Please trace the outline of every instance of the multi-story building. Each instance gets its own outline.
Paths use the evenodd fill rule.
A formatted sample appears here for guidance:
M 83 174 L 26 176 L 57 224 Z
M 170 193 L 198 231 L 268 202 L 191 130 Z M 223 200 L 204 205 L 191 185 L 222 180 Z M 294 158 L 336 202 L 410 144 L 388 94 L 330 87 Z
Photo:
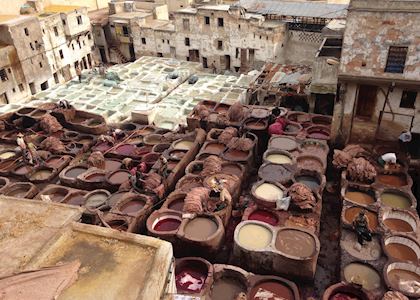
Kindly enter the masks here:
M 403 130 L 409 130 L 414 133 L 420 133 L 420 42 L 418 30 L 420 26 L 420 1 L 416 0 L 409 1 L 405 0 L 400 1 L 390 0 L 381 1 L 377 0 L 353 0 L 350 5 L 343 43 L 338 77 L 340 86 L 339 100 L 335 105 L 333 123 L 333 137 L 337 142 L 360 141 L 372 142 L 376 139 L 397 141 L 398 137 Z
M 2 103 L 21 101 L 30 96 L 55 84 L 71 79 L 76 73 L 75 69 L 78 65 L 82 69 L 90 68 L 94 63 L 92 53 L 94 47 L 90 21 L 87 15 L 87 9 L 83 7 L 53 5 L 45 7 L 36 3 L 28 15 L 4 16 L 0 15 L 0 55 L 5 58 L 0 61 L 0 74 L 2 79 L 0 85 L 0 95 Z

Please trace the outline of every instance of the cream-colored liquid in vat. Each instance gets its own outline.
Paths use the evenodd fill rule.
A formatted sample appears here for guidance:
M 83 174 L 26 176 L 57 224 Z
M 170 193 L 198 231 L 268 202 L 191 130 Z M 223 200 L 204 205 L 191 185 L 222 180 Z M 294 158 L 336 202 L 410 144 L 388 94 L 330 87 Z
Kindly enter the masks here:
M 292 164 L 292 159 L 286 155 L 280 154 L 271 154 L 266 157 L 266 159 L 269 161 L 273 163 L 280 164 Z
M 260 198 L 270 201 L 275 201 L 282 198 L 284 193 L 283 192 L 280 188 L 273 184 L 269 183 L 262 183 L 262 184 L 258 186 L 255 190 L 255 194 Z
M 245 224 L 240 230 L 238 236 L 238 243 L 242 246 L 246 248 L 255 250 L 259 250 L 263 249 L 269 245 L 272 239 L 272 234 L 270 230 L 263 226 L 256 224 Z

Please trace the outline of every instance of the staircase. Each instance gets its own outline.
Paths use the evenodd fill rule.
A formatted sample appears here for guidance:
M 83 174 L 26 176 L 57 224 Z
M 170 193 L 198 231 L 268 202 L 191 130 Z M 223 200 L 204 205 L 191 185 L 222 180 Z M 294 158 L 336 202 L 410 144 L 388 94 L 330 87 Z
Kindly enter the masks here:
M 112 47 L 111 45 L 111 50 L 113 50 L 116 54 L 118 58 L 121 62 L 122 63 L 128 63 L 129 61 L 123 54 L 117 46 L 113 45 Z

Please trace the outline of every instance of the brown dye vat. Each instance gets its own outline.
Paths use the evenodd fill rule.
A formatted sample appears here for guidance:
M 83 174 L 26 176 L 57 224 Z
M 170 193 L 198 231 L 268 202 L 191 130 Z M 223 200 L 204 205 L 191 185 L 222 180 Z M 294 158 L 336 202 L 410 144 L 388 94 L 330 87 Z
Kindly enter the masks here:
M 53 168 L 58 169 L 65 163 L 65 157 L 61 157 L 55 156 L 56 157 L 52 157 L 47 160 L 46 159 L 46 163 L 49 167 Z
M 329 287 L 325 290 L 321 300 L 369 300 L 371 299 L 364 290 L 360 287 L 342 282 L 340 282 Z
M 208 238 L 216 232 L 218 228 L 218 226 L 216 222 L 209 218 L 203 217 L 196 217 L 188 222 L 184 229 L 185 237 L 192 240 L 204 240 Z
M 85 206 L 91 208 L 96 208 L 101 206 L 104 205 L 109 197 L 109 192 L 105 190 L 96 190 L 89 193 L 89 194 L 85 196 L 86 200 L 85 202 Z
M 294 139 L 286 137 L 272 137 L 269 143 L 269 148 L 273 148 L 286 151 L 291 151 L 297 148 L 298 145 Z
M 368 193 L 350 189 L 351 190 L 346 191 L 345 195 L 345 199 L 346 198 L 352 202 L 355 203 L 363 205 L 369 205 L 375 203 L 375 198 L 373 197 L 369 194 Z
M 382 174 L 381 174 L 377 176 L 378 183 L 379 182 L 383 184 L 395 187 L 401 187 L 407 185 L 407 181 L 405 177 L 396 175 Z
M 129 174 L 131 174 L 127 171 L 117 171 L 111 174 L 109 178 L 109 181 L 111 184 L 120 185 L 125 182 L 129 180 Z
M 123 213 L 125 214 L 136 213 L 140 211 L 145 206 L 146 202 L 142 200 L 132 200 L 122 205 L 119 210 Z
M 86 167 L 75 167 L 73 168 L 68 169 L 66 173 L 65 174 L 66 177 L 75 178 L 88 170 L 87 169 Z
M 32 169 L 31 167 L 24 165 L 23 166 L 17 167 L 14 172 L 15 174 L 20 175 L 25 175 L 29 173 Z
M 220 278 L 215 280 L 212 287 L 211 294 L 211 299 L 218 300 L 231 300 L 236 299 L 235 297 L 240 293 L 246 293 L 248 287 L 244 283 L 237 279 L 233 277 L 224 276 Z
M 157 144 L 153 146 L 152 151 L 158 153 L 162 153 L 172 145 L 168 143 L 160 143 L 162 144 Z
M 42 169 L 37 171 L 35 171 L 32 175 L 31 173 L 30 180 L 33 181 L 43 181 L 48 179 L 52 174 L 53 173 L 51 169 Z
M 386 218 L 383 222 L 384 224 L 388 229 L 400 232 L 412 232 L 413 230 L 412 226 L 407 222 L 401 219 L 391 218 Z
M 317 172 L 324 173 L 324 166 L 320 158 L 319 158 L 315 156 L 303 155 L 301 156 L 300 156 L 296 159 L 297 163 L 297 167 L 300 169 L 312 170 Z
M 251 130 L 261 130 L 265 129 L 267 125 L 265 121 L 263 120 L 255 120 L 257 121 L 252 120 L 254 121 L 249 121 L 245 122 L 245 127 Z
M 171 157 L 173 159 L 180 160 L 186 155 L 187 151 L 188 150 L 177 150 L 175 149 L 169 152 L 169 157 Z
M 275 245 L 278 250 L 287 255 L 292 256 L 304 258 L 310 257 L 315 253 L 316 249 L 315 241 L 311 235 L 305 232 L 297 230 L 289 229 L 284 230 L 280 230 L 277 235 Z
M 92 173 L 94 174 L 90 174 L 84 178 L 84 181 L 95 182 L 101 182 L 105 180 L 105 175 L 101 173 Z
M 65 198 L 63 202 L 67 204 L 79 206 L 82 206 L 85 202 L 85 197 L 84 197 L 86 193 L 82 192 L 76 192 L 72 193 Z
M 294 294 L 292 290 L 288 286 L 277 281 L 265 281 L 257 284 L 251 289 L 248 299 L 253 300 L 258 300 L 262 299 L 267 300 L 275 300 L 280 299 L 291 300 L 295 300 Z M 270 295 L 272 297 L 262 296 L 266 294 Z
M 232 163 L 223 163 L 221 173 L 227 174 L 230 175 L 235 175 L 239 178 L 242 178 L 243 174 L 243 170 L 238 164 Z
M 242 161 L 246 160 L 249 156 L 249 152 L 242 151 L 229 149 L 224 154 L 224 158 L 231 161 Z
M 122 163 L 120 161 L 114 160 L 105 160 L 105 171 L 108 172 L 112 172 L 117 170 L 121 168 Z
M 305 153 L 310 154 L 317 157 L 321 157 L 325 155 L 328 151 L 328 147 L 324 144 L 321 143 L 317 141 L 310 140 L 306 140 L 300 145 L 300 149 Z
M 225 150 L 225 146 L 224 144 L 214 143 L 209 143 L 204 147 L 203 152 L 210 153 L 215 155 L 219 155 Z
M 49 196 L 50 200 L 54 202 L 61 202 L 68 193 L 69 192 L 67 189 L 61 188 L 54 188 L 56 187 L 49 189 L 42 193 L 42 195 Z
M 364 208 L 356 207 L 351 207 L 346 209 L 345 210 L 344 215 L 344 219 L 351 225 L 355 219 L 363 209 Z M 378 223 L 378 219 L 377 214 L 367 210 L 365 210 L 365 216 L 367 217 L 368 221 L 368 226 L 370 230 L 374 231 L 377 229 Z
M 413 262 L 417 262 L 418 260 L 416 253 L 413 249 L 406 245 L 398 243 L 390 243 L 386 245 L 385 246 L 385 250 L 387 251 L 388 255 L 394 258 L 394 259 L 411 261 Z
M 186 168 L 186 174 L 199 175 L 203 169 L 203 162 L 201 161 L 192 161 Z
M 23 183 L 13 183 L 15 184 L 11 184 L 3 193 L 6 197 L 7 196 L 19 198 L 25 198 L 32 187 L 31 185 Z
M 168 209 L 170 209 L 182 212 L 183 211 L 184 203 L 184 198 L 180 198 L 173 201 L 168 204 Z
M 158 134 L 150 134 L 146 136 L 145 136 L 143 140 L 145 144 L 150 145 L 155 145 L 161 143 L 162 135 Z
M 270 163 L 264 163 L 260 168 L 258 172 L 259 177 L 264 180 L 267 181 L 274 182 L 285 183 L 291 180 L 293 176 L 294 172 L 294 168 L 292 165 L 286 164 L 281 165 Z
M 400 287 L 399 289 L 403 292 L 409 292 L 407 289 L 407 285 L 402 285 L 399 283 L 404 282 L 420 282 L 420 275 L 411 271 L 402 269 L 395 268 L 397 269 L 393 269 L 387 273 L 388 278 L 389 282 L 393 288 L 397 288 Z

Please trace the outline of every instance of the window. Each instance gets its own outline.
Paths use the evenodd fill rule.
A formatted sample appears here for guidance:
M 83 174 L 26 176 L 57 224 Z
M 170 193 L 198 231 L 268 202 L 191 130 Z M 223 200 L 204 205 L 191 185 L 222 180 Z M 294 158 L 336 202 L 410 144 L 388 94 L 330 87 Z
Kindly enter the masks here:
M 21 92 L 24 91 L 24 87 L 23 84 L 19 84 L 19 89 Z
M 61 59 L 64 59 L 63 51 L 61 50 L 59 50 L 59 54 Z
M 241 29 L 241 25 L 239 23 L 238 25 L 238 29 Z
M 129 34 L 129 30 L 127 26 L 122 26 L 124 36 L 128 36 Z
M 43 67 L 42 62 L 39 62 L 40 69 L 41 68 Z
M 25 35 L 28 36 L 29 36 L 29 33 L 28 28 L 24 28 Z
M 76 42 L 78 43 L 79 49 L 81 49 L 81 45 L 80 41 Z
M 91 40 L 91 37 L 92 39 L 90 32 L 88 35 L 88 39 Z
M 165 42 L 165 40 L 163 38 L 162 41 L 163 45 Z
M 218 39 L 217 48 L 219 50 L 223 50 L 223 41 L 219 40 Z
M 238 58 L 239 56 L 239 48 L 236 48 L 235 58 Z
M 16 89 L 14 88 L 12 88 L 12 92 L 15 93 L 16 93 Z
M 189 19 L 183 19 L 183 29 L 186 30 L 190 30 L 190 26 Z
M 85 41 L 82 42 L 83 44 L 84 47 L 86 45 L 85 42 Z
M 186 61 L 190 61 L 190 57 L 186 57 Z
M 77 16 L 77 20 L 79 26 L 80 25 L 82 24 L 82 16 Z
M 206 25 L 210 25 L 210 17 L 206 16 L 203 18 L 205 19 L 205 23 Z
M 30 46 L 33 51 L 34 49 L 32 42 L 30 42 Z
M 400 106 L 402 108 L 407 108 L 414 109 L 415 107 L 415 103 L 417 96 L 417 92 L 415 91 L 403 91 L 401 99 Z
M 385 72 L 392 73 L 403 73 L 405 65 L 406 58 L 408 50 L 408 47 L 390 46 L 388 53 L 387 64 L 386 62 Z
M 157 53 L 157 57 L 163 57 L 163 53 L 159 52 Z
M 219 27 L 223 27 L 224 26 L 224 22 L 223 18 L 218 18 L 218 25 Z
M 53 74 L 55 83 L 58 84 L 59 82 L 58 74 L 56 73 Z
M 62 22 L 62 23 L 65 27 L 66 24 L 66 20 L 63 19 Z
M 186 37 L 184 42 L 186 46 L 190 46 L 190 39 L 187 37 Z
M 142 44 L 146 44 L 146 39 L 145 38 L 141 38 L 141 40 Z
M 74 44 L 72 44 L 72 48 L 74 51 Z
M 167 44 L 169 44 L 169 40 L 167 40 Z
M 203 68 L 208 68 L 208 62 L 206 57 L 202 57 Z
M 7 81 L 8 79 L 8 77 L 5 69 L 0 69 L 0 75 L 1 81 Z
M 53 28 L 55 36 L 58 36 L 58 30 L 56 26 Z

